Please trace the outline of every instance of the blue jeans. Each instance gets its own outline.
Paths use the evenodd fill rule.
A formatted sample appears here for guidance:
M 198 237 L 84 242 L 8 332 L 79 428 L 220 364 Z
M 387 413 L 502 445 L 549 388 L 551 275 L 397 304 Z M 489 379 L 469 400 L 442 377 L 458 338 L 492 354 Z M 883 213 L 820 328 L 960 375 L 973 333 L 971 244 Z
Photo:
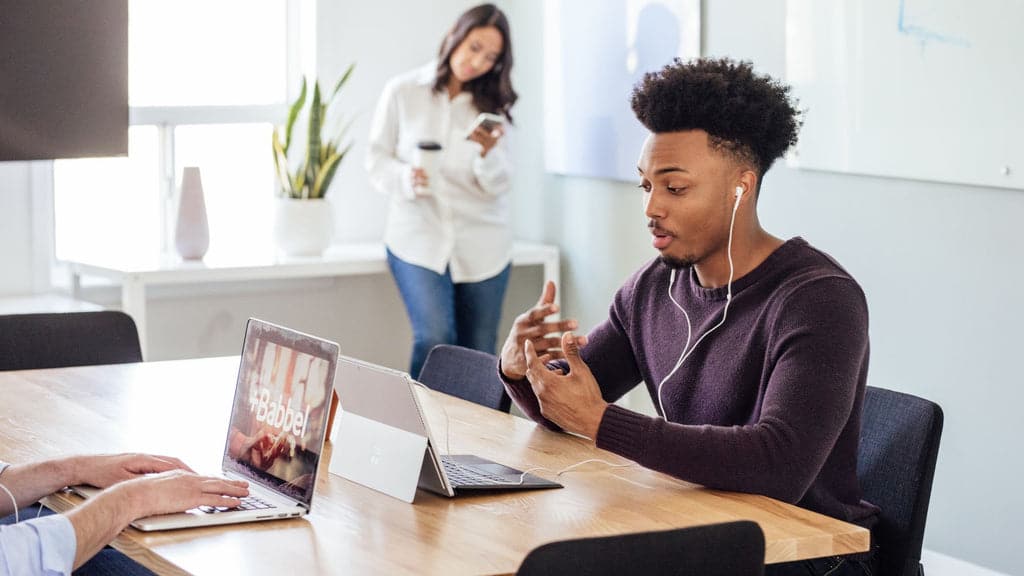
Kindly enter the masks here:
M 403 261 L 387 250 L 388 264 L 399 290 L 412 326 L 414 341 L 409 373 L 417 378 L 428 353 L 436 345 L 453 344 L 494 354 L 503 301 L 510 273 L 510 265 L 493 277 L 479 282 L 467 283 L 453 283 L 449 269 L 443 274 Z

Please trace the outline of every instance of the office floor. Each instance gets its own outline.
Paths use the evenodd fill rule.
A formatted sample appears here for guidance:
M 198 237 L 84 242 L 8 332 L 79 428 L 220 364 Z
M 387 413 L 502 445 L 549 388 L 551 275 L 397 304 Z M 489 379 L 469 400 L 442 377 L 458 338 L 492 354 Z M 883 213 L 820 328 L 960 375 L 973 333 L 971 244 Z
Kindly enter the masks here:
M 925 549 L 922 554 L 922 562 L 925 568 L 925 576 L 1009 576 L 1009 575 L 982 567 L 942 554 Z

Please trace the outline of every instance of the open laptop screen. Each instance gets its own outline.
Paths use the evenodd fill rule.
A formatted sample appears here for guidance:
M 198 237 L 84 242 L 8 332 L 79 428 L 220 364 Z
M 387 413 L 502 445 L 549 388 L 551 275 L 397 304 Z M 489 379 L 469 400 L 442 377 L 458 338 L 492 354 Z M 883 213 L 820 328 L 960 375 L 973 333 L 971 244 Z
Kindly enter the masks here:
M 307 504 L 311 502 L 316 472 L 323 444 L 338 352 L 337 344 L 250 318 L 247 327 L 223 460 L 224 470 L 231 470 Z

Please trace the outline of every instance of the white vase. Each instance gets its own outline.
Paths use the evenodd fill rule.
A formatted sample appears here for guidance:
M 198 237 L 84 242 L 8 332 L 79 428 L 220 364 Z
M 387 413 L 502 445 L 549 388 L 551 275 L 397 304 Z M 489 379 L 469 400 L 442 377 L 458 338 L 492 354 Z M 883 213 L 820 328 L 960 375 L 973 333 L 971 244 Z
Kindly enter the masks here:
M 304 199 L 278 198 L 274 216 L 274 236 L 277 247 L 287 256 L 319 256 L 330 246 L 334 233 L 333 210 L 331 204 L 326 199 Z
M 209 230 L 203 190 L 199 167 L 184 167 L 180 190 L 174 241 L 177 252 L 185 260 L 197 260 L 203 258 L 209 247 Z

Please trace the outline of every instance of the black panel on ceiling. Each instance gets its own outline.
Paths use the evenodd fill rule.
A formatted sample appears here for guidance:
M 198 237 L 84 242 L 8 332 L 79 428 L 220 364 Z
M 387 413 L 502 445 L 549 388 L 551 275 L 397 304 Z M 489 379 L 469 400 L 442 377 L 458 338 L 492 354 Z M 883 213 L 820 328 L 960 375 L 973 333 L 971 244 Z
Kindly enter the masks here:
M 0 161 L 127 155 L 128 150 L 128 0 L 0 0 Z

